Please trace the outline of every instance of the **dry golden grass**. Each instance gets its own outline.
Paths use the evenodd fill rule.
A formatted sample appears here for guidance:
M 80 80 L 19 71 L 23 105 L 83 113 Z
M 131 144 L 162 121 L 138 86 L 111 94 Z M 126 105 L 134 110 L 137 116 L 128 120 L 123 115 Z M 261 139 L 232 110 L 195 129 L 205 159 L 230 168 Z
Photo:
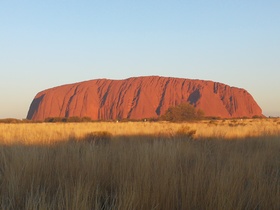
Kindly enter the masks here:
M 176 135 L 177 132 L 187 127 L 196 131 L 194 138 L 198 139 L 205 138 L 220 138 L 224 139 L 239 138 L 244 138 L 262 136 L 280 136 L 280 119 L 247 119 L 245 120 L 222 120 L 202 121 L 187 123 L 152 122 L 125 122 L 121 123 L 111 122 L 76 123 L 48 123 L 26 124 L 0 124 L 0 143 L 10 144 L 11 143 L 36 144 L 49 144 L 58 141 L 63 141 L 72 138 L 82 138 L 86 135 L 93 132 L 101 132 L 105 131 L 109 132 L 114 136 L 133 136 L 137 135 L 172 136 Z
M 156 123 L 101 123 L 15 124 L 0 124 L 0 209 L 82 209 L 116 209 L 122 210 L 126 209 L 137 210 L 157 209 L 161 210 L 172 209 L 234 209 L 280 209 L 280 156 L 279 119 L 266 119 L 265 120 L 221 121 L 208 121 L 184 124 Z M 196 130 L 194 139 L 188 138 L 188 131 Z M 100 141 L 96 141 L 94 133 L 98 135 Z M 112 136 L 106 135 L 110 132 Z
M 245 141 L 233 141 L 211 140 L 189 141 L 185 139 L 167 139 L 152 137 L 130 137 L 126 139 L 119 139 L 104 145 L 97 145 L 84 142 L 66 142 L 50 146 L 18 145 L 0 146 L 0 166 L 1 170 L 0 183 L 0 209 L 132 209 L 136 210 L 141 209 L 235 209 L 280 209 L 280 203 L 280 148 L 279 139 L 275 138 L 263 139 L 249 139 Z

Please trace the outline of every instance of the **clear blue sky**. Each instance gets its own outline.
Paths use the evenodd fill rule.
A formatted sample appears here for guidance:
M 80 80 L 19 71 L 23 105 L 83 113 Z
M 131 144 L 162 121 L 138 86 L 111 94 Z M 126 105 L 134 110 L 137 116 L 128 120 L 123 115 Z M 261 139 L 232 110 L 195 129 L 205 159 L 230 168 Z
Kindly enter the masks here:
M 251 93 L 266 115 L 280 116 L 280 0 L 274 0 L 133 0 L 90 0 L 0 0 L 0 118 L 12 117 L 17 118 L 25 118 L 30 104 L 37 92 L 54 86 L 86 80 L 101 78 L 121 79 L 135 76 L 154 75 L 211 80 L 246 89 Z

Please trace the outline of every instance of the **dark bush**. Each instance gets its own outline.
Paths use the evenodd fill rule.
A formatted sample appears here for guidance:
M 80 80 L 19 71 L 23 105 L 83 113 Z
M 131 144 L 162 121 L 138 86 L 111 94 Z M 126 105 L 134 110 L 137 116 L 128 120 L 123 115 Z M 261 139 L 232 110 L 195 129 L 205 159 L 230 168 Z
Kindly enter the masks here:
M 256 119 L 260 119 L 265 118 L 263 116 L 255 115 L 251 118 Z
M 45 121 L 46 122 L 64 122 L 64 118 L 60 117 L 48 117 L 50 118 L 46 118 Z
M 160 120 L 173 121 L 173 122 L 180 121 L 186 121 L 200 119 L 202 118 L 204 114 L 202 110 L 198 109 L 197 109 L 192 105 L 188 103 L 182 103 L 177 106 L 168 108 L 168 109 L 164 115 L 160 116 Z
M 82 140 L 89 143 L 96 145 L 105 145 L 109 143 L 112 137 L 112 134 L 110 132 L 104 131 L 95 131 L 97 132 L 93 132 L 86 135 Z
M 22 121 L 18 119 L 12 118 L 8 118 L 4 119 L 0 119 L 0 123 L 14 123 L 12 124 L 17 123 L 22 123 Z
M 188 126 L 185 125 L 183 126 L 177 130 L 176 135 L 175 133 L 175 137 L 184 138 L 192 139 L 196 133 L 196 130 L 192 129 Z
M 46 117 L 45 122 L 90 122 L 93 120 L 89 117 L 80 117 L 74 116 L 72 117 L 53 117 L 47 118 Z

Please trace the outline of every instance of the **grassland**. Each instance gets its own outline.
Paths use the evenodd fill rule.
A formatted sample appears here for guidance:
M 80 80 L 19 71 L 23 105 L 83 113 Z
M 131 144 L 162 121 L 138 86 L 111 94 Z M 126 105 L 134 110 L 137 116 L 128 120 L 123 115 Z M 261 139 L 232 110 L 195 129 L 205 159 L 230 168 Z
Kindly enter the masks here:
M 137 209 L 249 209 L 280 209 L 280 119 L 247 119 L 245 120 L 233 120 L 203 121 L 190 123 L 144 122 L 130 122 L 122 123 L 106 122 L 98 123 L 49 123 L 27 124 L 0 124 L 0 209 Z
M 81 123 L 38 123 L 16 124 L 0 124 L 0 143 L 5 144 L 21 143 L 24 144 L 50 144 L 71 139 L 83 139 L 88 134 L 95 132 L 110 132 L 114 138 L 121 136 L 158 136 L 173 137 L 180 133 L 188 132 L 190 130 L 195 131 L 193 137 L 196 139 L 207 139 L 211 138 L 226 139 L 242 139 L 251 137 L 270 136 L 280 136 L 280 119 L 276 118 L 274 119 L 247 119 L 243 120 L 239 119 L 227 120 L 209 120 L 185 123 L 153 122 L 103 122 Z

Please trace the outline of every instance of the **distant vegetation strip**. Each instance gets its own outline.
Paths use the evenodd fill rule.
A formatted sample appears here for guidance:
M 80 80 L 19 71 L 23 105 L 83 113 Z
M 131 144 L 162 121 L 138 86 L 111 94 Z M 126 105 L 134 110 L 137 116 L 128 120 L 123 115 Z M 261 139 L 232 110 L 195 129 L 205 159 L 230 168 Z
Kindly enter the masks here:
M 119 136 L 137 136 L 141 135 L 146 136 L 160 136 L 174 138 L 178 135 L 183 135 L 190 136 L 194 139 L 210 139 L 214 138 L 225 139 L 235 139 L 233 138 L 245 139 L 249 137 L 270 136 L 280 136 L 280 119 L 278 118 L 272 119 L 266 118 L 264 119 L 240 119 L 218 120 L 203 120 L 188 122 L 167 122 L 163 121 L 155 122 L 102 122 L 64 123 L 60 122 L 52 123 L 48 123 L 44 122 L 40 123 L 4 123 L 0 124 L 0 143 L 11 144 L 16 142 L 20 142 L 24 144 L 48 144 L 68 140 L 69 138 L 82 139 L 87 135 L 97 132 L 107 132 L 111 134 L 113 139 Z
M 144 118 L 140 120 L 128 119 L 107 120 L 105 121 L 120 121 L 124 122 L 131 121 L 149 121 L 151 122 L 160 121 L 181 122 L 185 122 L 197 120 L 204 120 L 211 119 L 213 120 L 218 119 L 222 119 L 218 117 L 206 117 L 204 116 L 204 112 L 200 109 L 196 108 L 196 107 L 189 103 L 181 103 L 180 105 L 174 106 L 169 107 L 164 114 L 157 118 Z M 0 123 L 27 123 L 54 122 L 94 122 L 99 121 L 97 122 L 102 122 L 102 120 L 93 120 L 89 117 L 86 116 L 82 117 L 76 116 L 73 116 L 69 117 L 49 117 L 47 118 L 43 121 L 34 121 L 26 119 L 19 120 L 19 119 L 10 118 L 4 119 L 0 119 Z M 259 118 L 265 118 L 262 116 L 253 116 L 252 118 L 254 119 Z M 235 118 L 238 119 L 248 119 L 248 117 L 243 117 L 241 118 Z

